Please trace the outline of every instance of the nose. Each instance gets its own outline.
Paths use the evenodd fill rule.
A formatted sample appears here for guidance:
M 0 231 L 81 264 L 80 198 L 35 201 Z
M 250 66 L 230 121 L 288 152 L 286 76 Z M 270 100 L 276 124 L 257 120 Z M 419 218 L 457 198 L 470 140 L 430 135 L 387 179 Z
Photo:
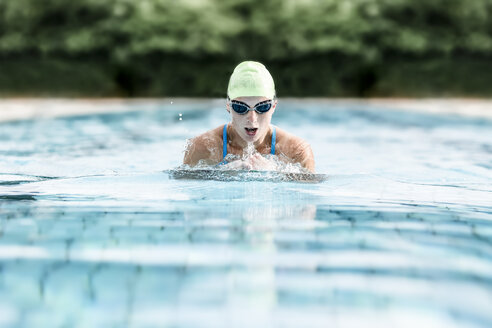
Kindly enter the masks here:
M 255 112 L 257 111 L 251 110 L 249 112 L 248 110 L 247 117 L 248 121 L 252 123 L 256 123 L 258 115 L 259 114 Z

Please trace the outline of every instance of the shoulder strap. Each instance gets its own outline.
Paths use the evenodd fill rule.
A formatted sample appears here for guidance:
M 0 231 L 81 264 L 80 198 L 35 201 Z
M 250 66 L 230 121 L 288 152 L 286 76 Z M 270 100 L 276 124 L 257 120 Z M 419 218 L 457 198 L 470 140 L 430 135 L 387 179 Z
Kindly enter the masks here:
M 277 128 L 273 127 L 272 137 L 271 144 L 271 154 L 274 155 L 275 155 L 275 151 L 276 137 L 276 129 Z
M 225 124 L 223 128 L 223 160 L 226 156 L 227 154 L 227 124 Z

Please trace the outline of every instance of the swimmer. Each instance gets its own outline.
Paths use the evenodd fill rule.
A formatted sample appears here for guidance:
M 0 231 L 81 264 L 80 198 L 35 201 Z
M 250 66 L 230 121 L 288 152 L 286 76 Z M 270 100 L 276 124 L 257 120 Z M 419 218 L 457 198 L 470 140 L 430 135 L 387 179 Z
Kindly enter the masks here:
M 278 160 L 289 163 L 299 163 L 305 170 L 314 173 L 315 169 L 314 157 L 309 143 L 271 124 L 271 119 L 277 107 L 277 102 L 274 83 L 273 79 L 266 67 L 258 62 L 246 61 L 241 63 L 234 69 L 228 84 L 226 110 L 231 114 L 231 122 L 208 131 L 190 140 L 185 151 L 183 163 L 192 166 L 199 164 L 218 165 L 226 169 L 267 170 L 276 170 Z M 230 160 L 231 156 L 226 159 L 227 154 L 236 155 L 234 160 Z M 276 162 L 273 157 L 277 158 Z

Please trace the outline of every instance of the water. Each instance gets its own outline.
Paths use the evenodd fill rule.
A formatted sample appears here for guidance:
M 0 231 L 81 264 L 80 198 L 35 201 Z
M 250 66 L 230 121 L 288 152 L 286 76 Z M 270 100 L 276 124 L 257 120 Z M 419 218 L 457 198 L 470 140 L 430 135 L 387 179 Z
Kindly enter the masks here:
M 324 183 L 257 181 L 174 180 L 167 172 L 181 164 L 185 139 L 228 121 L 222 102 L 206 102 L 202 105 L 183 105 L 177 101 L 162 108 L 158 105 L 118 114 L 97 114 L 0 123 L 0 327 L 358 327 L 492 327 L 492 120 L 407 112 L 321 102 L 305 104 L 280 102 L 273 123 L 310 141 L 315 155 L 317 172 L 329 176 Z

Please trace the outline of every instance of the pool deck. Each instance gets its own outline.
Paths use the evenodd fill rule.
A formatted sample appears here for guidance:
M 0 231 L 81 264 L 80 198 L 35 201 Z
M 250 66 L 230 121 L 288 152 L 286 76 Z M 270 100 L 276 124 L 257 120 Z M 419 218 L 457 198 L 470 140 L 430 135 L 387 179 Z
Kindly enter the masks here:
M 26 119 L 58 117 L 102 113 L 132 111 L 136 109 L 147 109 L 162 108 L 175 109 L 179 106 L 184 108 L 190 105 L 208 108 L 212 106 L 220 106 L 224 103 L 224 99 L 210 98 L 170 98 L 148 99 L 78 99 L 21 98 L 17 99 L 0 99 L 0 122 L 21 120 Z M 492 119 L 492 99 L 434 98 L 419 99 L 389 98 L 354 99 L 348 98 L 344 99 L 336 98 L 280 98 L 280 101 L 299 102 L 314 102 L 338 106 L 355 106 L 361 108 L 368 107 L 379 107 L 396 110 L 421 112 L 437 114 L 452 114 L 472 117 Z

